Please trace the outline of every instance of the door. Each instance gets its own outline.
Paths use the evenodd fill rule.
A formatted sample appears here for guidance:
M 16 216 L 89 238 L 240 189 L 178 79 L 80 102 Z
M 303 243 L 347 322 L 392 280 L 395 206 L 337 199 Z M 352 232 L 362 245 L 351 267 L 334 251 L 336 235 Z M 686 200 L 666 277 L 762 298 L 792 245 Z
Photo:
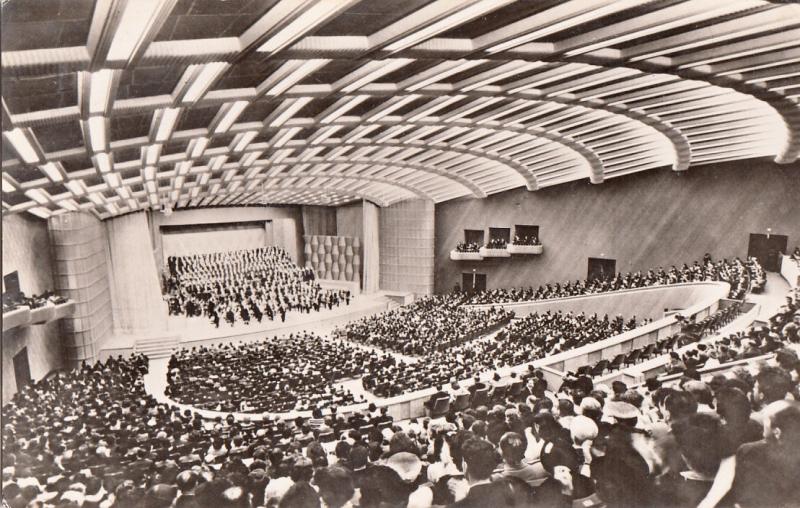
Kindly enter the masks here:
M 466 272 L 462 274 L 462 289 L 464 292 L 471 293 L 483 291 L 486 289 L 486 280 L 487 282 L 486 274 L 482 274 L 473 272 L 471 273 Z
M 616 272 L 616 259 L 594 258 L 588 258 L 588 272 L 587 279 L 591 280 L 598 279 L 605 279 L 613 277 Z
M 20 352 L 15 355 L 13 359 L 14 371 L 17 388 L 18 390 L 30 383 L 31 379 L 27 348 L 25 346 Z
M 772 234 L 768 235 L 751 233 L 749 237 L 748 257 L 755 257 L 765 270 L 779 273 L 781 261 L 780 256 L 787 251 L 788 237 L 785 235 L 776 235 Z

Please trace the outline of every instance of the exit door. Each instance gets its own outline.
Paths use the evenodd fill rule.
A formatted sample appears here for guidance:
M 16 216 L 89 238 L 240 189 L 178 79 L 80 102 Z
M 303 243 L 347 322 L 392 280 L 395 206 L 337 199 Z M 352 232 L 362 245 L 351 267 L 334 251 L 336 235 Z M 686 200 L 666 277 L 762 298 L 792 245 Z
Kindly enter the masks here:
M 486 289 L 486 274 L 474 273 L 462 273 L 462 287 L 464 292 L 471 293 L 483 291 Z
M 787 235 L 776 235 L 772 234 L 768 235 L 750 233 L 749 238 L 748 257 L 755 257 L 765 270 L 775 272 L 779 272 L 781 262 L 780 255 L 786 252 L 788 241 Z
M 15 379 L 18 390 L 30 383 L 31 379 L 28 357 L 27 347 L 23 347 L 21 351 L 14 356 L 13 360 Z
M 614 277 L 616 273 L 616 259 L 596 258 L 588 258 L 588 273 L 587 278 L 588 280 L 603 279 L 608 279 Z

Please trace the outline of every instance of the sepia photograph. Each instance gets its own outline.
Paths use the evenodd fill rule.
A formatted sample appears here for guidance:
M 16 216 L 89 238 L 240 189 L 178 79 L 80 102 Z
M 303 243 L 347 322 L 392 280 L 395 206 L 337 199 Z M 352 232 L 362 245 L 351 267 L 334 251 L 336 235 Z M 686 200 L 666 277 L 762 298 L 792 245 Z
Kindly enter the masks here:
M 0 58 L 2 109 L 2 310 L 1 508 L 800 508 L 800 0 L 0 0 Z

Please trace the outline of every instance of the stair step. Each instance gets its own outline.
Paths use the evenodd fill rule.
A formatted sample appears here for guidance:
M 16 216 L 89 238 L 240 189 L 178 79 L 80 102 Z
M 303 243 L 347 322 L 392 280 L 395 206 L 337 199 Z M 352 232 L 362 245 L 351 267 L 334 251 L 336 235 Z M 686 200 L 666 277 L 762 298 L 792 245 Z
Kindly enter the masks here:
M 173 343 L 177 344 L 178 340 L 175 338 L 161 338 L 159 339 L 152 339 L 136 340 L 136 344 L 146 345 L 149 344 L 157 344 L 168 343 L 173 344 Z

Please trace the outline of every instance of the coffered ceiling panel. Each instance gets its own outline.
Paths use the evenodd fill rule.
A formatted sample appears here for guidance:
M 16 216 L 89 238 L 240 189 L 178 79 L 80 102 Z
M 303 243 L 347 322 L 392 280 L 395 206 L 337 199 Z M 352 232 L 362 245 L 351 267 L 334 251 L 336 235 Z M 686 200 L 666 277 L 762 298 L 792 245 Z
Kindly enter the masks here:
M 522 186 L 531 191 L 580 179 L 600 186 L 605 180 L 647 170 L 682 171 L 713 162 L 771 156 L 779 163 L 796 163 L 800 147 L 800 6 L 795 3 L 759 0 L 7 0 L 2 3 L 3 213 L 29 212 L 42 218 L 80 208 L 103 218 L 151 207 L 191 207 L 278 203 L 336 205 L 363 198 L 384 206 L 413 197 L 440 202 L 457 198 L 479 198 Z

